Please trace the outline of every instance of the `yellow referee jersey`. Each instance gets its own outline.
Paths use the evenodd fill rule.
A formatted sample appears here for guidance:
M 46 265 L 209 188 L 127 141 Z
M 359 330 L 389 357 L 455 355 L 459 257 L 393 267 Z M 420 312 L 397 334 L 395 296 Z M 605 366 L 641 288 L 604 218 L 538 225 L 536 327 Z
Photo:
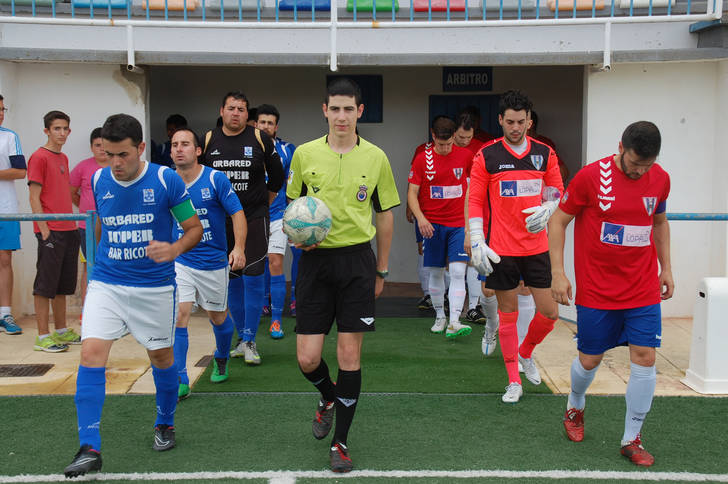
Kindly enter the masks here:
M 299 146 L 294 153 L 290 169 L 286 194 L 288 198 L 293 199 L 306 195 L 321 199 L 332 212 L 332 227 L 326 239 L 321 243 L 320 247 L 327 248 L 343 247 L 368 242 L 374 237 L 376 230 L 372 222 L 372 208 L 378 212 L 386 211 L 401 204 L 390 165 L 386 155 L 380 148 L 359 137 L 356 146 L 347 154 L 340 154 L 333 151 L 327 143 L 327 135 Z

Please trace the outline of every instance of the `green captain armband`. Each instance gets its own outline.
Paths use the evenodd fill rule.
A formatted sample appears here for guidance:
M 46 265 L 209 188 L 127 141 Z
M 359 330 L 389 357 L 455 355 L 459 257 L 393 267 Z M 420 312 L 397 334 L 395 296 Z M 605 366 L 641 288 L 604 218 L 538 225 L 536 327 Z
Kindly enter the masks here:
M 181 223 L 193 216 L 196 215 L 196 211 L 190 199 L 189 199 L 171 208 L 171 211 L 178 223 Z

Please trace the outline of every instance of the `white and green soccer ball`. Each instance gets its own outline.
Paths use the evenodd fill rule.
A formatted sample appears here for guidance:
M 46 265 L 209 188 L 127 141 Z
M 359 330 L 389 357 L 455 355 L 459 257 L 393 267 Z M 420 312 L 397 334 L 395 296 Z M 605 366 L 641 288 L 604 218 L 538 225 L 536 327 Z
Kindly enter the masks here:
M 283 216 L 283 230 L 291 241 L 295 244 L 302 244 L 306 246 L 322 242 L 330 231 L 332 223 L 332 215 L 330 210 L 323 201 L 317 198 L 309 196 L 304 196 L 295 200 L 288 205 Z

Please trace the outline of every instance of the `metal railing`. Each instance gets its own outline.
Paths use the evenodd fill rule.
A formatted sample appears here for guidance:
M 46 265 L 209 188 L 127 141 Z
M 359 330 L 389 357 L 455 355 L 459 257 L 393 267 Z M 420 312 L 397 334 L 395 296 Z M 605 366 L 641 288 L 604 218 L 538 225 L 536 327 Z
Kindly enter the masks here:
M 69 220 L 74 221 L 85 221 L 87 229 L 86 232 L 86 250 L 87 272 L 87 277 L 90 277 L 94 268 L 96 245 L 94 227 L 95 229 L 96 211 L 87 211 L 86 214 L 39 214 L 29 213 L 7 214 L 0 214 L 0 222 L 7 221 L 65 221 Z

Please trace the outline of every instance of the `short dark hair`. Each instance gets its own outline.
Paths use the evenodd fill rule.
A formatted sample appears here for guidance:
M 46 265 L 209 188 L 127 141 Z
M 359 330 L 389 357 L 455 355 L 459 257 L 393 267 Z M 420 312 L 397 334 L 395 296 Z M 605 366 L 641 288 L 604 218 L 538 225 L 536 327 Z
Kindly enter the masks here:
M 330 97 L 339 95 L 341 96 L 354 97 L 357 108 L 362 102 L 362 96 L 360 88 L 356 82 L 349 78 L 345 77 L 337 77 L 328 84 L 326 92 L 325 104 L 328 104 Z
M 432 127 L 433 137 L 437 139 L 445 140 L 450 139 L 453 135 L 456 129 L 455 122 L 451 119 L 447 117 L 441 117 L 434 121 Z
M 275 116 L 276 120 L 276 125 L 279 121 L 280 117 L 280 113 L 274 105 L 268 104 L 263 104 L 259 106 L 258 105 L 256 115 L 256 119 L 262 114 Z
M 198 136 L 193 130 L 188 127 L 182 127 L 180 128 L 175 130 L 172 136 L 177 133 L 183 131 L 188 132 L 192 134 L 193 142 L 195 148 L 200 147 L 200 140 Z
M 462 128 L 467 131 L 467 130 L 474 129 L 474 124 L 473 117 L 468 113 L 462 113 L 457 116 L 455 124 L 456 124 L 456 129 Z
M 659 154 L 661 146 L 661 136 L 658 128 L 654 123 L 647 121 L 639 121 L 631 124 L 626 128 L 622 135 L 622 146 L 625 151 L 631 150 L 642 159 L 649 159 L 656 158 Z
M 188 123 L 185 117 L 179 114 L 171 114 L 166 120 L 166 126 L 172 125 L 179 128 L 186 127 Z
M 102 128 L 100 127 L 96 127 L 98 128 L 93 129 L 90 135 L 90 144 L 92 145 L 95 139 L 101 138 L 102 136 L 101 137 Z
M 67 121 L 70 125 L 70 117 L 62 111 L 55 110 L 48 112 L 43 118 L 44 126 L 47 130 L 55 120 L 59 119 Z
M 453 120 L 449 116 L 441 114 L 440 115 L 436 115 L 431 122 L 431 123 L 430 127 L 433 131 L 437 122 L 442 119 Z
M 518 111 L 525 110 L 527 114 L 531 112 L 533 104 L 524 92 L 517 90 L 509 90 L 502 94 L 499 101 L 499 114 L 503 115 L 506 110 L 510 109 L 514 111 Z
M 225 106 L 227 100 L 232 97 L 233 99 L 238 100 L 244 101 L 247 109 L 249 106 L 249 100 L 243 92 L 238 90 L 234 91 L 230 91 L 223 97 L 221 107 Z
M 102 128 L 101 135 L 103 139 L 113 142 L 120 142 L 130 137 L 133 146 L 138 147 L 143 138 L 141 123 L 135 118 L 127 114 L 120 113 L 108 117 L 105 122 Z
M 257 108 L 249 108 L 248 111 L 248 120 L 256 120 L 257 122 Z
M 4 98 L 0 93 L 0 101 L 3 101 L 4 99 Z
M 531 117 L 530 115 L 532 122 L 532 128 L 535 130 L 537 130 L 538 122 L 539 119 L 536 111 L 532 110 L 531 111 Z

